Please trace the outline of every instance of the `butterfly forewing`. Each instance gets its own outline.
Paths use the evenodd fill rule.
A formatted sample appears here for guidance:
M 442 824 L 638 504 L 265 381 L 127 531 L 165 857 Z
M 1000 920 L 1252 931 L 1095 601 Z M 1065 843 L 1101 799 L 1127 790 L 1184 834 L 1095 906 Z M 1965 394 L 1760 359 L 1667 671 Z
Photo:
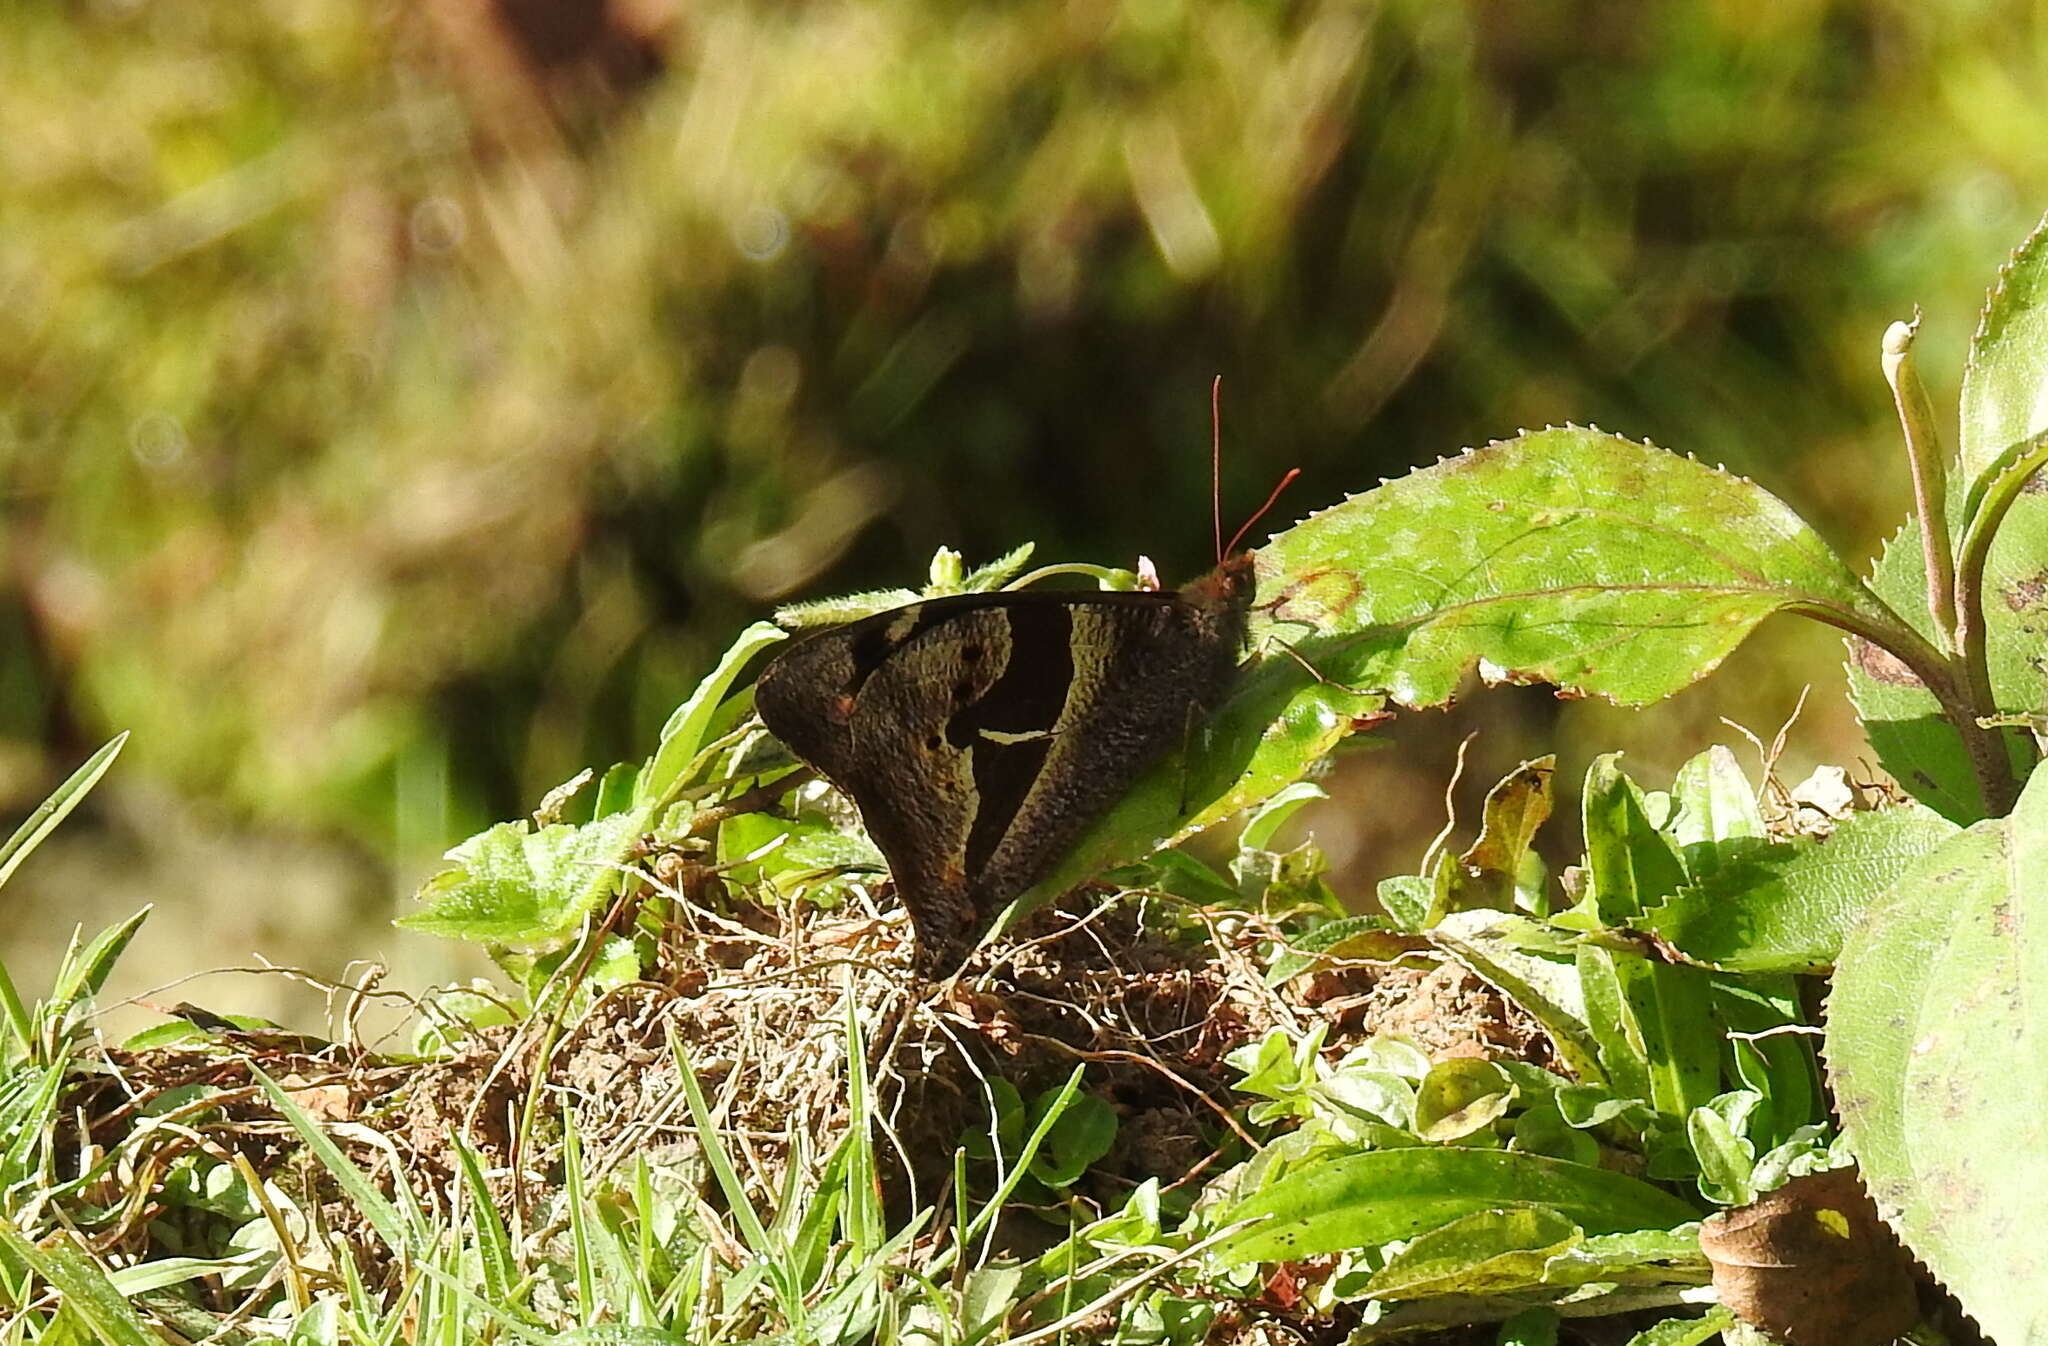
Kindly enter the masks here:
M 920 969 L 935 977 L 955 970 L 1006 904 L 1047 875 L 1083 832 L 1165 751 L 1179 742 L 1228 684 L 1242 649 L 1251 586 L 1249 558 L 1239 558 L 1179 593 L 1005 593 L 930 600 L 807 637 L 773 661 L 757 685 L 757 707 L 768 728 L 854 800 L 918 929 Z

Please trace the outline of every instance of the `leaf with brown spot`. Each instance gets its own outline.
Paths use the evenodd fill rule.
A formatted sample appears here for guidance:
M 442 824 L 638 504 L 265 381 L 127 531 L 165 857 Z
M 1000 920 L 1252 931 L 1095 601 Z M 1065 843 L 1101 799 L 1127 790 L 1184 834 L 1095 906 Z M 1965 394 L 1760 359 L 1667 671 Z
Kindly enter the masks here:
M 1754 483 L 1684 457 L 1588 428 L 1568 426 L 1531 432 L 1440 462 L 1323 511 L 1274 539 L 1257 553 L 1260 581 L 1253 635 L 1285 641 L 1332 681 L 1385 692 L 1408 707 L 1443 705 L 1474 666 L 1490 681 L 1537 681 L 1638 706 L 1671 695 L 1709 672 L 1767 616 L 1793 608 L 1865 631 L 1901 630 L 1903 626 L 1793 510 Z

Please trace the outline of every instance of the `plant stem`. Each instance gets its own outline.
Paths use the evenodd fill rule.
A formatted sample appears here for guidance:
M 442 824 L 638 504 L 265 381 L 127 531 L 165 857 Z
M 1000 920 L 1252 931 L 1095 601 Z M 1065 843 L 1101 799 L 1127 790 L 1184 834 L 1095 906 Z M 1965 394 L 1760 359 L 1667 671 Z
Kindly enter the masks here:
M 1920 526 L 1928 607 L 1942 641 L 1957 640 L 1957 594 L 1945 508 L 1945 458 L 1940 445 L 1931 403 L 1912 358 L 1911 348 L 1921 318 L 1917 309 L 1911 322 L 1894 322 L 1884 335 L 1881 364 L 1893 394 L 1912 470 L 1915 510 Z
M 2019 782 L 2013 776 L 2004 733 L 1980 725 L 1977 717 L 1991 715 L 1997 710 L 1988 695 L 1988 676 L 1981 697 L 1961 670 L 1962 659 L 1952 659 L 1898 618 L 1882 624 L 1871 621 L 1865 614 L 1834 607 L 1798 605 L 1790 608 L 1852 634 L 1897 657 L 1939 702 L 1944 714 L 1961 738 L 1989 816 L 2004 816 L 2018 799 Z
M 1983 591 L 1990 550 L 2001 523 L 2035 473 L 2048 463 L 2048 432 L 2042 432 L 2007 451 L 2005 464 L 1983 489 L 1969 516 L 1958 551 L 1954 586 L 1956 613 L 1956 669 L 1962 681 L 1962 694 L 1975 708 L 1971 723 L 1997 746 L 1999 770 L 2007 782 L 2006 804 L 1994 811 L 2004 813 L 2018 794 L 2006 754 L 2007 733 L 1976 726 L 1975 716 L 1990 716 L 1998 712 L 1988 666 L 1988 645 L 1983 603 Z M 1986 805 L 1994 805 L 1991 790 L 1986 787 Z M 1975 763 L 1978 749 L 1966 736 Z

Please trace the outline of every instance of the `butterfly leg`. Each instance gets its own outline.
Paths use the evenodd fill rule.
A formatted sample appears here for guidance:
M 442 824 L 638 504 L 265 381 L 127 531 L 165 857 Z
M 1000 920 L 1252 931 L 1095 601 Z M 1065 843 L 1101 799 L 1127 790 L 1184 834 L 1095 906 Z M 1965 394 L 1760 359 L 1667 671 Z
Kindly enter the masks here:
M 1324 674 L 1290 642 L 1268 633 L 1265 639 L 1275 644 L 1297 663 L 1317 682 L 1356 696 L 1384 696 L 1384 690 L 1356 687 L 1333 679 Z

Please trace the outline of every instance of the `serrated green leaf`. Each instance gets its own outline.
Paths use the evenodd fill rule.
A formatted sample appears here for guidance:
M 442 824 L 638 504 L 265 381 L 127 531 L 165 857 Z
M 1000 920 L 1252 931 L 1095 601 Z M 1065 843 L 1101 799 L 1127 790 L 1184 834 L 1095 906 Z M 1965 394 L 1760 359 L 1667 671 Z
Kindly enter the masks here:
M 1843 939 L 1870 903 L 1908 867 L 1958 832 L 1957 826 L 1928 808 L 1909 806 L 1847 815 L 1827 840 L 1802 838 L 1755 850 L 1692 881 L 1630 925 L 1659 936 L 1687 958 L 1707 966 L 1739 972 L 1824 973 L 1833 967 Z
M 1962 540 L 1991 495 L 1993 479 L 2010 470 L 2019 447 L 2048 428 L 2048 227 L 2037 226 L 2003 270 L 1986 303 L 1964 370 L 1958 459 L 1946 508 L 1952 535 Z M 1849 643 L 1850 692 L 1880 762 L 1922 802 L 1958 823 L 1973 823 L 1987 812 L 1961 740 L 1925 687 L 1896 660 L 1854 638 Z M 2039 658 L 2042 631 L 2048 628 L 2048 496 L 2031 487 L 2004 511 L 1986 561 L 1981 590 L 1987 659 L 1995 706 L 1987 709 L 2009 714 L 2028 714 L 2048 705 L 2048 669 Z M 1932 635 L 1925 597 L 1925 566 L 1918 525 L 1910 522 L 1885 549 L 1873 570 L 1870 587 L 1923 632 Z M 2034 757 L 2030 741 L 2015 732 L 2005 734 L 2017 776 L 2024 776 Z
M 2048 1189 L 2048 1023 L 2038 1010 L 2048 994 L 2048 771 L 2031 779 L 2010 819 L 1975 824 L 1904 872 L 1845 942 L 1830 997 L 1825 1052 L 1846 1139 L 1880 1212 L 1918 1258 L 1952 1291 L 1991 1338 L 2010 1343 L 2048 1338 L 2048 1302 L 2037 1289 L 2048 1282 L 2048 1246 L 2024 1234 L 2038 1217 L 2038 1193 Z
M 1525 1206 L 1507 1209 L 1481 1211 L 1458 1218 L 1415 1239 L 1369 1278 L 1364 1291 L 1371 1297 L 1390 1301 L 1448 1294 L 1504 1294 L 1540 1287 L 1546 1264 L 1583 1238 L 1575 1222 L 1548 1208 Z
M 1640 706 L 1667 696 L 1709 672 L 1767 615 L 1793 607 L 1821 613 L 1854 629 L 1896 629 L 1898 622 L 1801 518 L 1755 484 L 1667 452 L 1588 429 L 1568 426 L 1529 433 L 1442 462 L 1333 507 L 1276 538 L 1258 553 L 1263 622 L 1332 680 L 1386 690 L 1404 706 L 1442 705 L 1475 664 L 1493 680 L 1542 681 Z
M 526 822 L 499 824 L 453 848 L 446 856 L 456 865 L 429 879 L 420 892 L 423 908 L 399 918 L 398 925 L 438 935 L 496 944 L 536 944 L 563 938 L 616 888 L 622 878 L 620 868 L 650 824 L 653 806 L 647 805 L 585 825 L 555 824 L 535 830 Z
M 1860 721 L 1881 765 L 1921 803 L 1953 821 L 1965 825 L 1987 816 L 1981 789 L 1960 736 L 1943 714 L 1937 699 L 1902 661 L 1856 636 L 1846 641 L 1849 690 Z M 2044 620 L 2028 579 L 2041 569 L 2037 559 L 2048 554 L 2041 530 L 2021 526 L 2009 534 L 2002 528 L 1987 564 L 1985 616 L 1988 664 L 1996 710 L 2009 713 L 2029 712 L 2042 705 L 2042 672 L 2028 661 L 2037 651 Z M 1909 522 L 1885 547 L 1871 571 L 1870 587 L 1933 640 L 1932 620 L 1926 613 L 1924 567 L 1917 524 Z M 2015 776 L 2024 776 L 2034 756 L 2029 741 L 2016 731 L 2004 734 Z M 2007 513 L 2007 527 L 2031 516 L 2031 505 Z M 1999 598 L 2000 585 L 2015 585 L 2008 599 Z
M 2044 218 L 2008 260 L 1986 300 L 1964 369 L 1961 397 L 1959 468 L 1964 478 L 1979 478 L 2008 446 L 2048 428 L 2048 218 Z
M 1411 1239 L 1477 1211 L 1524 1206 L 1551 1209 L 1589 1233 L 1668 1228 L 1697 1219 L 1700 1211 L 1657 1187 L 1619 1173 L 1519 1152 L 1431 1146 L 1367 1152 L 1303 1165 L 1226 1212 L 1224 1220 L 1257 1219 L 1263 1222 L 1219 1243 L 1214 1255 L 1223 1263 L 1288 1261 L 1351 1249 L 1375 1248 L 1397 1239 Z

